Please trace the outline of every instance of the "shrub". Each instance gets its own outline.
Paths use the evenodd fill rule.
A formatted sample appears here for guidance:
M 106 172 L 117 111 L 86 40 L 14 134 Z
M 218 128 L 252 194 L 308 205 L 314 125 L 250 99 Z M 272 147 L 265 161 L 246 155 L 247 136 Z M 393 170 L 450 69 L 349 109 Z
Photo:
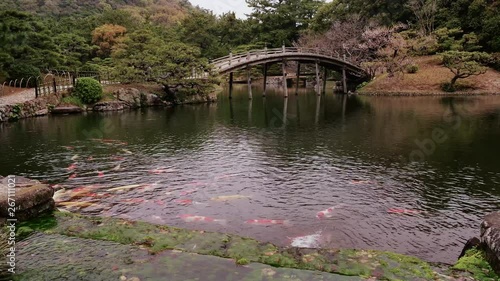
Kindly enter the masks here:
M 408 65 L 406 71 L 407 69 L 407 73 L 412 74 L 414 74 L 418 72 L 419 70 L 419 66 L 415 64 L 410 64 L 412 65 Z
M 102 97 L 103 90 L 102 87 L 98 81 L 92 78 L 78 78 L 75 87 L 74 91 L 72 93 L 73 96 L 76 97 L 84 103 L 87 104 L 91 104 L 99 101 Z

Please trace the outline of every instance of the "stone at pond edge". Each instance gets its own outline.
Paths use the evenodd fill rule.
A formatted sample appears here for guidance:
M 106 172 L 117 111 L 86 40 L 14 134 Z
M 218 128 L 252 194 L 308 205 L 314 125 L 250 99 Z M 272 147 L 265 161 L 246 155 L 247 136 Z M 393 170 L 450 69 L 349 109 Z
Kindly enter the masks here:
M 79 113 L 83 112 L 83 109 L 77 106 L 59 106 L 57 107 L 56 107 L 51 110 L 51 114 L 68 114 Z
M 500 212 L 496 212 L 486 216 L 483 221 L 481 225 L 481 235 L 480 239 L 485 248 L 488 260 L 493 268 L 497 274 L 500 274 Z
M 92 109 L 94 111 L 117 111 L 126 109 L 131 107 L 128 104 L 122 101 L 108 101 L 104 102 L 99 102 L 94 105 Z
M 14 199 L 15 205 L 15 218 L 20 221 L 28 220 L 35 217 L 44 212 L 53 210 L 55 206 L 54 200 L 52 198 L 54 193 L 53 189 L 35 180 L 31 180 L 23 177 L 15 176 L 15 193 L 11 193 L 10 198 Z M 1 178 L 0 189 L 0 224 L 4 223 L 7 218 L 11 218 L 9 215 L 9 196 L 8 188 L 9 178 Z
M 118 100 L 125 103 L 129 107 L 135 108 L 142 107 L 147 107 L 151 106 L 164 105 L 162 101 L 156 94 L 150 93 L 141 93 L 138 89 L 134 88 L 121 88 L 116 91 L 113 94 Z

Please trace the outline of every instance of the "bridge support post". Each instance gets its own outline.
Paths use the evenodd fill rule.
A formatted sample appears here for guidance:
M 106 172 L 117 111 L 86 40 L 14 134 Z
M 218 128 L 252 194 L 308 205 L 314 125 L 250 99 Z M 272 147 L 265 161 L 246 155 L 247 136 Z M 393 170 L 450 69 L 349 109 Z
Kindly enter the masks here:
M 296 89 L 295 94 L 298 95 L 298 91 L 300 80 L 300 75 L 301 67 L 300 62 L 297 62 L 297 68 L 296 79 L 297 77 L 296 85 Z
M 229 85 L 229 99 L 232 99 L 233 83 L 233 76 L 234 76 L 233 72 L 230 72 Z
M 327 77 L 328 71 L 326 67 L 324 69 L 323 81 L 323 85 L 322 94 L 325 94 L 326 92 L 326 87 Z
M 317 60 L 315 64 L 316 74 L 316 89 L 317 95 L 320 95 L 320 79 L 319 68 L 319 64 Z
M 283 81 L 284 98 L 288 98 L 287 80 L 286 77 L 286 62 L 284 59 L 282 62 Z
M 252 96 L 252 90 L 251 85 L 252 87 L 251 72 L 250 73 L 251 68 L 249 67 L 247 67 L 247 77 L 248 93 L 248 97 L 250 101 L 253 97 Z
M 346 94 L 348 93 L 347 84 L 346 71 L 344 67 L 342 70 L 342 81 L 343 89 L 343 93 Z
M 266 62 L 264 65 L 264 77 L 263 86 L 264 90 L 263 92 L 263 96 L 266 96 L 267 84 L 267 79 L 268 65 Z

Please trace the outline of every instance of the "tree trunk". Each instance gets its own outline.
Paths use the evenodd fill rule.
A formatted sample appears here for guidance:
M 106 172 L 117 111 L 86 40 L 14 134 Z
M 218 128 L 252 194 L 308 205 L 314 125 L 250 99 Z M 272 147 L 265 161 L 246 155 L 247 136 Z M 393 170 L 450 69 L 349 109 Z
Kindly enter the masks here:
M 456 81 L 461 77 L 457 76 L 454 76 L 451 81 L 450 84 L 450 89 L 454 89 L 454 87 L 456 83 Z

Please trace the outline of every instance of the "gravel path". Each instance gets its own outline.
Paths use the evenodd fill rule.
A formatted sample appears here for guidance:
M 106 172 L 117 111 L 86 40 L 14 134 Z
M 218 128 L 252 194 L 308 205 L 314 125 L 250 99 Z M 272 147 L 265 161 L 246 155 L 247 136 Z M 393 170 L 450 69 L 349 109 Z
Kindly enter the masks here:
M 29 100 L 35 99 L 35 90 L 33 89 L 27 89 L 27 90 L 14 94 L 2 96 L 0 96 L 0 105 L 14 104 L 21 103 L 22 103 Z

